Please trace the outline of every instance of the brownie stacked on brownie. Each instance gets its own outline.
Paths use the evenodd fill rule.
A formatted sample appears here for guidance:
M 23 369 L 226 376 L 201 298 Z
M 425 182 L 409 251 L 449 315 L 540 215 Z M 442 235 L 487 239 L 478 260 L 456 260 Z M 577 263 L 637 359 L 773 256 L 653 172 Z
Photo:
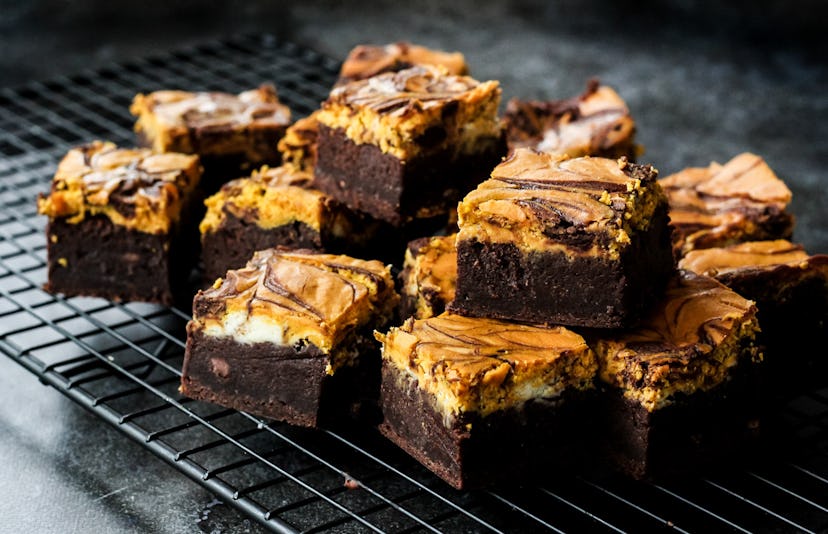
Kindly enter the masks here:
M 592 79 L 583 94 L 567 100 L 540 101 L 510 100 L 504 116 L 509 149 L 532 148 L 540 151 L 577 157 L 589 155 L 616 159 L 622 157 L 634 160 L 640 150 L 634 141 L 635 124 L 623 99 L 611 88 Z
M 828 380 L 828 357 L 821 351 L 814 348 L 828 346 L 828 255 L 808 255 L 802 247 L 784 240 L 739 243 L 735 245 L 689 251 L 678 263 L 681 268 L 713 277 L 743 296 L 757 302 L 758 316 L 762 329 L 759 338 L 765 347 L 765 382 L 771 398 L 799 392 L 810 386 L 825 385 Z
M 363 80 L 387 72 L 395 72 L 419 65 L 431 65 L 445 68 L 449 74 L 460 75 L 467 75 L 469 70 L 462 53 L 456 52 L 446 52 L 404 42 L 399 42 L 386 45 L 359 45 L 352 49 L 340 68 L 339 76 L 335 87 L 354 81 Z M 279 141 L 278 148 L 281 153 L 283 162 L 299 170 L 313 172 L 316 161 L 319 124 L 317 118 L 319 111 L 315 111 L 309 116 L 298 120 L 288 128 L 283 138 Z
M 629 326 L 658 299 L 674 267 L 671 253 L 666 199 L 655 179 L 657 172 L 652 167 L 628 163 L 625 159 L 585 158 L 567 159 L 528 149 L 517 149 L 493 171 L 490 179 L 466 196 L 458 208 L 460 230 L 457 239 L 457 288 L 452 310 L 463 314 L 532 322 L 606 328 Z
M 481 83 L 469 77 L 451 75 L 437 67 L 419 66 L 394 73 L 386 73 L 364 80 L 349 83 L 334 89 L 317 116 L 320 129 L 315 175 L 316 184 L 323 191 L 357 211 L 363 212 L 399 228 L 425 221 L 436 220 L 435 229 L 447 220 L 457 201 L 487 175 L 505 151 L 503 132 L 497 113 L 501 92 L 497 82 L 491 81 Z
M 735 157 L 724 165 L 712 163 L 707 168 L 688 168 L 659 181 L 668 198 L 676 254 L 682 255 L 692 249 L 723 246 L 749 240 L 788 239 L 792 233 L 795 218 L 786 210 L 791 198 L 791 192 L 761 157 L 746 152 Z
M 515 483 L 542 476 L 550 469 L 580 466 L 582 444 L 591 442 L 591 427 L 580 420 L 589 405 L 597 366 L 595 356 L 581 336 L 565 328 L 522 325 L 494 320 L 443 314 L 424 320 L 409 319 L 402 326 L 377 337 L 383 344 L 381 403 L 384 419 L 380 429 L 383 434 L 457 489 L 502 482 Z
M 212 192 L 229 179 L 245 174 L 264 164 L 280 164 L 280 155 L 276 148 L 290 122 L 291 113 L 288 107 L 280 103 L 274 85 L 264 85 L 236 95 L 217 92 L 192 92 L 172 90 L 155 91 L 147 95 L 140 94 L 135 97 L 130 110 L 137 118 L 135 129 L 142 143 L 158 152 L 179 152 L 199 155 L 205 167 L 205 191 Z
M 180 391 L 189 397 L 304 426 L 329 425 L 362 409 L 362 402 L 376 397 L 379 379 L 379 358 L 372 331 L 386 325 L 393 316 L 398 300 L 389 268 L 378 262 L 310 252 L 269 249 L 257 252 L 244 268 L 229 271 L 210 288 L 199 292 L 193 302 L 193 318 L 187 325 L 188 336 Z
M 41 195 L 38 200 L 38 212 L 48 216 L 48 279 L 45 290 L 70 296 L 82 295 L 127 301 L 145 301 L 171 304 L 186 287 L 186 280 L 192 266 L 192 245 L 186 242 L 190 236 L 187 231 L 190 197 L 202 174 L 198 157 L 177 153 L 155 154 L 145 149 L 120 149 L 112 143 L 96 141 L 69 151 L 59 164 L 48 196 Z
M 275 168 L 265 167 L 246 178 L 234 180 L 222 186 L 220 191 L 206 200 L 207 213 L 200 226 L 203 264 L 205 279 L 211 281 L 223 276 L 228 269 L 240 268 L 250 259 L 255 251 L 278 246 L 295 249 L 303 248 L 336 253 L 348 253 L 365 252 L 368 246 L 381 232 L 378 223 L 355 213 L 314 188 L 310 174 L 283 166 Z

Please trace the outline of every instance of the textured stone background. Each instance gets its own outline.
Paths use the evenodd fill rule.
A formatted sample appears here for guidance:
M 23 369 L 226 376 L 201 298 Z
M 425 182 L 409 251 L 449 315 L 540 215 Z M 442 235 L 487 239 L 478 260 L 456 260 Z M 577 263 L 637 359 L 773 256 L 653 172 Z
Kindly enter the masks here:
M 501 79 L 506 97 L 560 98 L 579 93 L 593 75 L 616 87 L 629 104 L 639 126 L 639 140 L 647 147 L 642 161 L 654 163 L 665 175 L 686 166 L 726 160 L 743 150 L 760 153 L 794 190 L 793 210 L 799 218 L 795 237 L 813 252 L 828 253 L 828 68 L 824 30 L 828 4 L 817 0 L 785 2 L 726 3 L 690 0 L 621 2 L 593 0 L 494 2 L 470 1 L 408 3 L 398 2 L 302 2 L 288 7 L 280 2 L 248 2 L 173 0 L 140 3 L 0 0 L 0 85 L 9 86 L 241 32 L 268 32 L 303 43 L 341 59 L 355 43 L 406 40 L 464 52 L 477 79 Z M 122 436 L 109 429 L 11 363 L 0 361 L 0 492 L 0 530 L 12 532 L 129 531 L 169 532 L 256 531 L 256 527 Z

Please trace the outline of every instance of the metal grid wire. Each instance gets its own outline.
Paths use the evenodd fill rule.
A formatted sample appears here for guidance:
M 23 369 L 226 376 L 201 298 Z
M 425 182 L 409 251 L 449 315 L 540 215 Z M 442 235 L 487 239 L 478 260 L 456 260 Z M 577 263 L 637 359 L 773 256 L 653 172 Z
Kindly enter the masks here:
M 658 484 L 638 483 L 618 477 L 567 477 L 540 487 L 471 492 L 456 492 L 373 432 L 347 434 L 299 429 L 184 398 L 177 392 L 189 311 L 144 304 L 120 304 L 92 298 L 61 298 L 40 290 L 46 276 L 44 219 L 36 215 L 34 196 L 46 189 L 59 157 L 72 145 L 99 137 L 127 145 L 133 142 L 128 106 L 135 92 L 167 88 L 239 91 L 266 81 L 275 81 L 281 96 L 300 117 L 315 108 L 333 82 L 339 65 L 334 60 L 270 36 L 250 36 L 198 46 L 12 90 L 0 90 L 0 253 L 0 350 L 30 371 L 256 521 L 279 532 L 448 531 L 650 532 L 654 530 L 763 532 L 826 531 L 828 524 L 828 393 L 815 391 L 788 404 L 776 417 L 795 438 L 785 448 L 773 448 L 750 467 Z

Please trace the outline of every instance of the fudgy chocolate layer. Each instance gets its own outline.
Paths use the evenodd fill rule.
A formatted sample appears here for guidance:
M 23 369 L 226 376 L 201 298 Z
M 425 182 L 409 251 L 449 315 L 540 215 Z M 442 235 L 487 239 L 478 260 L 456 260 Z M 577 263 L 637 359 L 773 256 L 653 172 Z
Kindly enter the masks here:
M 531 322 L 602 328 L 631 327 L 661 294 L 674 268 L 670 247 L 670 232 L 666 222 L 666 211 L 663 207 L 657 209 L 647 231 L 637 237 L 622 253 L 618 261 L 602 256 L 585 256 L 568 259 L 565 254 L 556 252 L 539 252 L 524 253 L 511 243 L 485 243 L 462 240 L 458 241 L 458 273 L 456 297 L 449 309 L 459 314 Z
M 603 422 L 602 426 L 608 433 L 607 439 L 602 441 L 607 458 L 616 469 L 637 479 L 653 478 L 690 473 L 718 462 L 745 459 L 751 451 L 751 445 L 759 437 L 759 380 L 757 366 L 748 364 L 740 367 L 730 381 L 710 391 L 679 397 L 673 405 L 651 412 L 635 401 L 625 398 L 620 389 L 610 388 L 601 396 Z
M 242 268 L 252 257 L 254 251 L 280 246 L 292 249 L 302 249 L 323 250 L 320 234 L 309 226 L 298 221 L 273 228 L 266 229 L 228 213 L 217 231 L 202 234 L 202 256 L 205 281 L 211 282 L 217 278 L 225 276 L 227 270 Z
M 473 155 L 457 156 L 446 151 L 434 152 L 405 162 L 371 144 L 356 144 L 345 135 L 344 131 L 320 124 L 317 162 L 315 172 L 315 184 L 319 189 L 355 210 L 367 213 L 397 227 L 413 219 L 447 214 L 468 191 L 485 178 L 505 153 L 505 141 L 502 137 L 481 143 L 480 151 Z
M 555 472 L 582 467 L 589 454 L 594 428 L 583 423 L 582 414 L 591 412 L 591 393 L 565 393 L 561 399 L 552 400 L 542 399 L 528 402 L 519 409 L 511 409 L 484 417 L 473 414 L 465 414 L 446 425 L 443 414 L 435 409 L 432 398 L 419 387 L 416 378 L 401 375 L 399 370 L 383 361 L 380 403 L 384 418 L 380 432 L 449 484 L 459 489 L 487 486 L 496 483 L 515 485 L 547 476 L 554 467 Z
M 44 285 L 47 291 L 72 296 L 80 295 L 98 297 L 119 301 L 138 301 L 153 302 L 170 305 L 177 301 L 184 301 L 191 296 L 187 290 L 188 264 L 179 243 L 174 242 L 168 234 L 150 234 L 115 225 L 104 215 L 87 216 L 77 224 L 70 224 L 61 219 L 50 220 L 47 228 L 48 244 L 48 282 Z

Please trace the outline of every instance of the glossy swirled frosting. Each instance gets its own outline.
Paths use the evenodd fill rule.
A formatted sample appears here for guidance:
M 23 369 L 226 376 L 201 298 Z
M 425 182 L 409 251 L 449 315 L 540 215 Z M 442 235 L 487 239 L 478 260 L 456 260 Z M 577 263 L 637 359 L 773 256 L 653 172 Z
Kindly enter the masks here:
M 172 149 L 189 153 L 196 153 L 198 148 L 190 133 L 196 131 L 213 131 L 242 132 L 251 127 L 286 127 L 290 122 L 291 113 L 288 107 L 280 103 L 275 88 L 271 85 L 263 85 L 258 88 L 243 92 L 237 95 L 217 92 L 192 92 L 173 90 L 156 91 L 147 95 L 137 94 L 130 108 L 131 113 L 139 118 L 134 128 L 151 141 L 153 150 L 160 152 Z M 228 136 L 226 151 L 238 151 L 238 147 L 231 145 L 239 141 Z M 211 153 L 224 153 L 220 144 L 211 148 Z
M 298 221 L 303 223 L 316 231 L 320 230 L 325 211 L 327 196 L 312 187 L 313 175 L 284 166 L 273 168 L 264 167 L 253 173 L 251 177 L 234 180 L 222 186 L 221 190 L 206 200 L 207 213 L 200 225 L 201 234 L 216 232 L 228 214 L 245 221 L 266 229 L 273 228 Z
M 449 74 L 456 75 L 468 75 L 468 67 L 461 52 L 445 52 L 405 42 L 398 42 L 385 45 L 359 45 L 352 49 L 341 66 L 339 84 L 369 78 L 385 72 L 394 72 L 418 65 L 432 65 L 444 67 Z
M 690 394 L 711 389 L 727 381 L 733 368 L 738 364 L 760 361 L 761 356 L 753 340 L 759 329 L 755 318 L 756 310 L 754 304 L 711 278 L 680 270 L 668 287 L 664 298 L 636 329 L 611 335 L 597 335 L 593 346 L 599 358 L 601 379 L 622 389 L 625 396 L 638 402 L 651 411 L 673 404 L 677 394 Z
M 466 196 L 458 208 L 459 240 L 476 240 L 482 242 L 511 243 L 525 250 L 562 250 L 569 254 L 609 254 L 613 256 L 630 243 L 630 235 L 648 227 L 650 219 L 657 208 L 665 205 L 666 200 L 655 179 L 657 171 L 650 166 L 630 164 L 624 159 L 616 160 L 589 157 L 570 159 L 526 149 L 517 149 L 502 163 L 493 170 L 491 177 Z
M 317 115 L 318 121 L 328 127 L 342 130 L 353 143 L 375 145 L 383 151 L 402 159 L 439 147 L 452 147 L 462 153 L 471 153 L 480 138 L 499 138 L 503 132 L 497 114 L 501 93 L 498 81 L 479 82 L 469 77 L 450 75 L 442 68 L 423 65 L 396 72 L 388 72 L 363 80 L 352 82 L 334 89 Z
M 194 299 L 190 330 L 201 330 L 206 336 L 229 337 L 240 343 L 270 343 L 287 346 L 299 346 L 309 343 L 335 358 L 340 344 L 348 334 L 375 321 L 380 325 L 387 321 L 398 301 L 389 268 L 377 261 L 358 260 L 347 256 L 267 249 L 256 253 L 244 268 L 230 271 L 210 288 L 199 292 Z M 345 362 L 334 360 L 332 371 Z
M 784 265 L 801 265 L 805 267 L 810 257 L 801 245 L 796 245 L 786 240 L 773 240 L 767 241 L 746 242 L 726 247 L 718 247 L 690 251 L 679 261 L 679 267 L 694 272 L 711 276 L 747 269 L 754 269 Z
M 745 240 L 784 238 L 789 237 L 793 226 L 793 217 L 785 211 L 791 199 L 791 192 L 761 157 L 750 153 L 742 153 L 723 165 L 712 163 L 708 168 L 689 168 L 667 177 L 660 181 L 669 201 L 675 248 L 684 252 L 694 249 L 725 245 Z
M 507 137 L 510 149 L 521 148 L 533 148 L 540 151 L 571 156 L 597 155 L 609 157 L 634 156 L 636 151 L 634 143 L 635 124 L 623 99 L 611 88 L 593 80 L 582 95 L 568 100 L 542 102 L 513 99 L 509 102 L 504 118 L 507 124 Z
M 442 311 L 447 303 L 451 302 L 455 296 L 457 272 L 457 252 L 455 244 L 456 234 L 445 236 L 438 236 L 416 240 L 410 244 L 406 251 L 403 268 L 404 278 L 402 291 L 406 297 L 414 300 L 413 312 L 416 319 L 423 319 L 436 315 L 435 308 Z
M 197 185 L 201 175 L 198 156 L 174 153 L 156 154 L 146 149 L 122 149 L 109 142 L 95 141 L 69 151 L 61 161 L 52 182 L 50 195 L 38 198 L 38 212 L 53 218 L 65 218 L 68 223 L 78 223 L 87 216 L 104 215 L 114 224 L 147 233 L 166 233 L 179 217 L 184 198 Z
M 530 400 L 556 398 L 568 389 L 583 390 L 591 388 L 597 367 L 596 358 L 581 336 L 563 327 L 546 327 L 518 324 L 483 318 L 471 318 L 446 313 L 424 320 L 408 319 L 400 328 L 393 328 L 386 334 L 375 334 L 383 344 L 383 359 L 402 372 L 402 376 L 416 379 L 420 387 L 433 396 L 437 406 L 447 418 L 465 412 L 475 412 L 485 416 L 496 411 L 517 407 Z
M 317 110 L 307 117 L 298 120 L 286 129 L 284 136 L 278 142 L 278 149 L 281 154 L 283 164 L 291 167 L 295 170 L 312 173 L 317 159 L 318 127 L 317 115 L 320 111 Z

